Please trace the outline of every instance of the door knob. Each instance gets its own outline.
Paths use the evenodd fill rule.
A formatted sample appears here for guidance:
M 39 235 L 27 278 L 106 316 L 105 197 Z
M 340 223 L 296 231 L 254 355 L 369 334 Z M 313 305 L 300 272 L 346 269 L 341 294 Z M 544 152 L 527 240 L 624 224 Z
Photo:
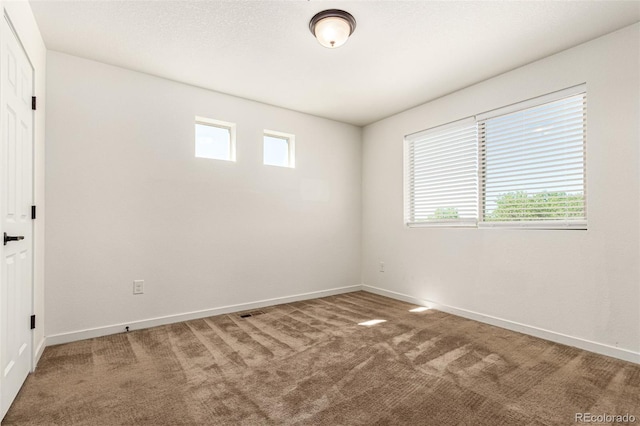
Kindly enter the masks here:
M 7 245 L 7 242 L 12 241 L 16 241 L 23 240 L 24 238 L 24 236 L 8 236 L 6 232 L 4 234 L 4 245 Z

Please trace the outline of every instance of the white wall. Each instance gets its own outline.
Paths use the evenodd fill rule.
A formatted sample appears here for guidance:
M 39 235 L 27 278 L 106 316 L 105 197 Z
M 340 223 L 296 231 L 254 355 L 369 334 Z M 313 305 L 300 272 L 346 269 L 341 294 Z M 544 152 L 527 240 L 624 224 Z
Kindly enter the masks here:
M 361 203 L 361 128 L 229 96 L 59 53 L 48 51 L 47 88 L 47 255 L 46 332 L 54 343 L 88 335 L 74 332 L 201 310 L 351 286 L 360 284 Z M 195 115 L 237 123 L 237 163 L 194 158 L 194 119 Z M 296 169 L 262 166 L 262 129 L 295 133 Z M 132 295 L 132 280 L 145 279 L 145 295 Z
M 16 31 L 34 68 L 34 89 L 38 102 L 38 107 L 34 114 L 34 200 L 38 210 L 37 219 L 34 223 L 34 310 L 37 320 L 37 327 L 33 332 L 34 366 L 44 349 L 45 336 L 44 325 L 44 292 L 45 218 L 45 196 L 44 192 L 45 182 L 44 174 L 45 170 L 45 147 L 46 61 L 46 49 L 28 1 L 0 1 L 0 9 L 5 11 Z
M 640 23 L 536 62 L 368 126 L 363 131 L 363 279 L 366 285 L 422 300 L 428 300 L 450 307 L 452 311 L 491 322 L 640 362 L 640 330 L 639 163 Z M 587 128 L 588 231 L 543 231 L 539 230 L 406 228 L 403 223 L 403 136 L 407 134 L 578 84 L 587 82 L 588 109 Z M 385 272 L 378 272 L 378 263 L 385 261 Z

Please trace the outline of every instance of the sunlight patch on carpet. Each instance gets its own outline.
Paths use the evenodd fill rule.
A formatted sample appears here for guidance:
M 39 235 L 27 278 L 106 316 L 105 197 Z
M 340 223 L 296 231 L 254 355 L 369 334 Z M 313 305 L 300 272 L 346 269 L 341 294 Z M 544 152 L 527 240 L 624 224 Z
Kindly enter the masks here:
M 358 325 L 365 326 L 371 326 L 382 323 L 386 322 L 386 320 L 378 319 L 372 319 L 374 320 L 369 320 L 364 322 L 358 323 Z

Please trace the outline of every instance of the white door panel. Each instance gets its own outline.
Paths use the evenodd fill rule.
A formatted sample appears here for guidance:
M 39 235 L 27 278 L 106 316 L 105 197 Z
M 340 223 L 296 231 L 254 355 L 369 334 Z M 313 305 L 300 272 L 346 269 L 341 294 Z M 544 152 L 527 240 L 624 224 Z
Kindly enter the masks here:
M 0 38 L 0 106 L 2 113 L 0 120 L 1 137 L 0 158 L 0 228 L 1 234 L 22 238 L 0 245 L 0 284 L 0 389 L 1 417 L 5 415 L 31 369 L 32 338 L 29 321 L 32 310 L 32 226 L 30 214 L 33 197 L 32 173 L 33 155 L 33 116 L 31 108 L 31 99 L 33 91 L 33 70 L 28 59 L 7 20 L 3 17 Z

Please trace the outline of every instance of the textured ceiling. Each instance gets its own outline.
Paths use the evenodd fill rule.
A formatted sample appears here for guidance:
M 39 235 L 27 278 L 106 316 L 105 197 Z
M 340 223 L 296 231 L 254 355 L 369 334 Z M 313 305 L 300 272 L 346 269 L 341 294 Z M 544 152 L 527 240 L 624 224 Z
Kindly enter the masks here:
M 47 48 L 270 104 L 358 125 L 364 125 L 639 21 L 640 1 L 558 1 L 356 1 L 148 1 L 32 1 L 31 5 Z M 343 8 L 355 16 L 358 27 L 346 45 L 334 50 L 321 47 L 309 32 L 308 21 L 317 12 L 329 8 Z

